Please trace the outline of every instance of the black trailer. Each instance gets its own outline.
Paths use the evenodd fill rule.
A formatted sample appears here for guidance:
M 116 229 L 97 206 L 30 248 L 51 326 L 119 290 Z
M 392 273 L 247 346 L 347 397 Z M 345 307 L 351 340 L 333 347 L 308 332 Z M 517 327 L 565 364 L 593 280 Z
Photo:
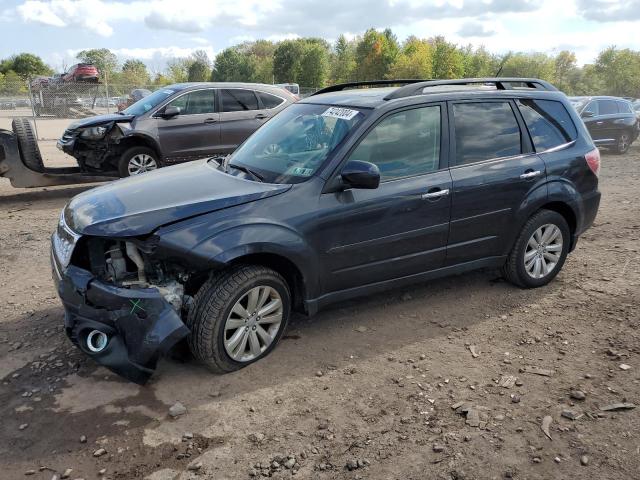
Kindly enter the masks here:
M 0 177 L 5 177 L 9 179 L 13 187 L 20 188 L 26 188 L 90 183 L 110 181 L 118 177 L 108 175 L 91 175 L 81 172 L 80 167 L 67 167 L 49 168 L 45 167 L 37 144 L 37 140 L 30 122 L 27 118 L 15 118 L 12 123 L 12 131 L 0 129 Z

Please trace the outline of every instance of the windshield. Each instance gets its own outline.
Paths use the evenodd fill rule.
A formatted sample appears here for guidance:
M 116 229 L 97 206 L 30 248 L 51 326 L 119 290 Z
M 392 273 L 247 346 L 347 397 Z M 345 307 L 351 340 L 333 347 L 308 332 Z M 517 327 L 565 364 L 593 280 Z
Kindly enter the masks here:
M 164 88 L 154 92 L 134 103 L 123 111 L 122 113 L 129 115 L 141 115 L 147 112 L 175 93 L 176 91 L 169 88 Z
M 229 157 L 229 164 L 244 167 L 256 172 L 268 183 L 300 183 L 312 176 L 324 162 L 330 154 L 365 117 L 366 111 L 323 105 L 301 104 L 293 104 L 278 114 L 257 131 Z

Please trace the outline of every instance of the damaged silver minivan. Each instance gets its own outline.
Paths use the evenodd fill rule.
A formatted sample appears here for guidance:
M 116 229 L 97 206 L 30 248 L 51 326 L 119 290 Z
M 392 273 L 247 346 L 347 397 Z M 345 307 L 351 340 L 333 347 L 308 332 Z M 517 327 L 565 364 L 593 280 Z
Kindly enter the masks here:
M 140 174 L 163 166 L 212 156 L 229 154 L 265 122 L 298 98 L 285 89 L 270 84 L 228 83 L 190 83 L 176 84 L 161 88 L 121 111 L 113 114 L 95 116 L 75 122 L 67 128 L 57 143 L 58 148 L 76 159 L 82 171 L 88 173 L 111 173 L 123 177 Z

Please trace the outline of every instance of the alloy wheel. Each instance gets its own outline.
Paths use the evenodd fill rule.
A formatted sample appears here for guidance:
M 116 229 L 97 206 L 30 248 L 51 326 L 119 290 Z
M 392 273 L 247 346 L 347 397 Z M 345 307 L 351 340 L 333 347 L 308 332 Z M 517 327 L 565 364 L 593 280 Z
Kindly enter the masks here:
M 232 359 L 238 362 L 249 362 L 254 360 L 267 350 L 277 336 L 283 317 L 284 310 L 281 295 L 272 287 L 263 285 L 255 287 L 246 292 L 233 306 L 224 326 L 224 346 L 227 353 Z
M 151 156 L 147 154 L 141 153 L 135 155 L 129 160 L 128 165 L 128 172 L 130 176 L 136 175 L 157 169 L 158 168 L 156 160 Z
M 629 137 L 627 134 L 623 134 L 619 137 L 618 148 L 619 152 L 623 153 L 626 152 L 629 146 Z
M 540 279 L 545 277 L 551 273 L 556 267 L 561 258 L 563 247 L 563 236 L 559 227 L 553 224 L 545 224 L 537 229 L 529 239 L 526 247 L 523 260 L 525 269 L 528 275 L 535 279 Z

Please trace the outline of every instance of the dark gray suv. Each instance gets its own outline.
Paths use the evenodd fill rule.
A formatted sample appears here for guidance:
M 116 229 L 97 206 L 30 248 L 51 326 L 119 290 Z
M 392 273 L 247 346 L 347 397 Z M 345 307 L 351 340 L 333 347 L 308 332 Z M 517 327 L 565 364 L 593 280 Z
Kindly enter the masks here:
M 217 372 L 230 372 L 266 356 L 281 339 L 292 310 L 313 314 L 331 303 L 479 268 L 501 268 L 504 277 L 519 287 L 532 288 L 548 284 L 560 271 L 582 233 L 593 224 L 600 201 L 598 186 L 600 155 L 584 125 L 564 94 L 543 80 L 494 78 L 414 82 L 397 80 L 338 85 L 327 88 L 287 108 L 261 128 L 228 158 L 198 161 L 119 181 L 78 194 L 65 208 L 52 239 L 52 274 L 66 311 L 64 324 L 67 334 L 85 353 L 114 371 L 142 384 L 150 377 L 160 356 L 185 337 L 195 357 Z M 371 88 L 401 84 L 399 88 Z
M 57 144 L 58 148 L 76 158 L 81 169 L 88 173 L 125 176 L 135 175 L 167 165 L 212 156 L 229 154 L 267 120 L 298 99 L 285 89 L 270 85 L 241 83 L 184 83 L 164 87 L 147 96 L 120 112 L 92 117 L 71 124 Z

